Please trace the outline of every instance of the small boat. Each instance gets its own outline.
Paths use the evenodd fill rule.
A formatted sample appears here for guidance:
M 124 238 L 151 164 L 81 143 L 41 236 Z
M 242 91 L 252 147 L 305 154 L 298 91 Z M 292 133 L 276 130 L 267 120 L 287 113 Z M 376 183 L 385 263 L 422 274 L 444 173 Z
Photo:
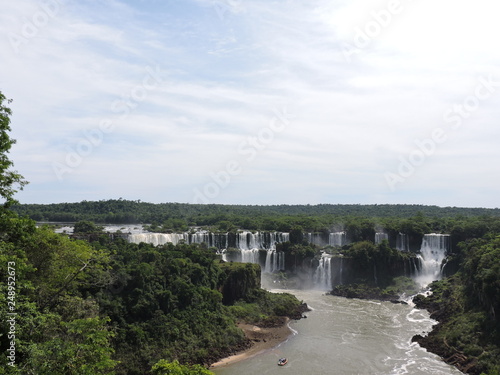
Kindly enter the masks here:
M 278 365 L 281 366 L 283 366 L 287 364 L 288 362 L 287 358 L 280 358 L 278 361 Z

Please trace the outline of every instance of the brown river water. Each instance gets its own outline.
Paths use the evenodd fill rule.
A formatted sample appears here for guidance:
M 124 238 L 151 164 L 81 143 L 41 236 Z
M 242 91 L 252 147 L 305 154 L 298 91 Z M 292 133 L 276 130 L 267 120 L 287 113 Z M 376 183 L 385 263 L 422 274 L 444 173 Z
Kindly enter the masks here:
M 344 298 L 326 295 L 322 291 L 287 290 L 314 309 L 306 314 L 309 318 L 291 322 L 290 327 L 294 332 L 287 341 L 274 348 L 245 360 L 212 370 L 218 375 L 312 374 L 366 374 L 372 375 L 383 374 L 440 375 L 463 374 L 455 368 L 446 364 L 437 356 L 427 351 L 411 341 L 412 336 L 430 331 L 435 321 L 431 320 L 427 312 L 407 305 Z M 282 367 L 277 365 L 277 360 L 282 357 L 288 358 L 288 364 Z

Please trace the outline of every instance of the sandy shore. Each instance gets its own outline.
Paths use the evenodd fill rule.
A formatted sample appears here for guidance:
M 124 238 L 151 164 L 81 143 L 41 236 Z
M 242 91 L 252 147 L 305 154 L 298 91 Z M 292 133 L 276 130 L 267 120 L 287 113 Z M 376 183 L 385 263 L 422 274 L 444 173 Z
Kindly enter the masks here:
M 242 329 L 247 337 L 252 341 L 252 346 L 248 349 L 234 355 L 225 358 L 211 365 L 210 368 L 225 366 L 256 355 L 273 348 L 287 339 L 292 333 L 292 332 L 288 326 L 288 317 L 281 326 L 277 327 L 264 328 L 253 325 L 245 324 L 238 324 L 238 327 Z

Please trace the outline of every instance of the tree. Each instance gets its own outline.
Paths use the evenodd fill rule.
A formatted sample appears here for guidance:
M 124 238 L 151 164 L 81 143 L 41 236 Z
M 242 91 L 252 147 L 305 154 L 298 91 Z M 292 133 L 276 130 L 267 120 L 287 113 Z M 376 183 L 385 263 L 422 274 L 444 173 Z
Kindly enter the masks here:
M 88 233 L 100 233 L 102 232 L 104 228 L 102 226 L 98 226 L 92 222 L 90 221 L 80 221 L 74 224 L 74 232 L 75 234 Z
M 7 98 L 0 92 L 0 195 L 5 201 L 3 206 L 9 206 L 17 202 L 13 199 L 13 195 L 19 190 L 22 190 L 27 183 L 22 175 L 18 174 L 18 172 L 11 170 L 13 163 L 7 156 L 12 146 L 16 141 L 10 138 L 8 132 L 11 131 L 10 124 L 10 117 L 12 114 L 12 110 L 3 103 L 11 104 L 12 100 Z
M 303 240 L 304 238 L 303 229 L 301 226 L 297 225 L 296 225 L 291 228 L 289 237 L 292 244 L 300 244 Z
M 154 365 L 152 369 L 152 373 L 156 375 L 213 375 L 213 372 L 206 369 L 199 365 L 182 365 L 177 361 L 169 362 L 163 359 Z
M 29 355 L 24 366 L 25 373 L 45 375 L 59 374 L 76 375 L 114 374 L 113 368 L 116 366 L 117 362 L 111 358 L 114 350 L 111 346 L 111 339 L 114 335 L 107 325 L 108 319 L 95 317 L 93 318 L 78 319 L 67 322 L 56 322 L 48 339 L 40 343 L 34 343 L 30 346 Z

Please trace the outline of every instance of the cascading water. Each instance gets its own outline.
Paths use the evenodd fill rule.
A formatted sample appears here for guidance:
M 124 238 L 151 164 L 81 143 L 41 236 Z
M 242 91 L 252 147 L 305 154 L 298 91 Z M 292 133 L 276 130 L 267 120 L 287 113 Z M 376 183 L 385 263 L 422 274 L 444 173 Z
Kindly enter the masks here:
M 237 233 L 236 248 L 243 250 L 257 249 L 264 250 L 276 250 L 275 244 L 285 242 L 289 240 L 289 233 L 275 232 L 258 232 L 254 233 L 246 231 Z
M 253 238 L 253 236 L 251 232 L 239 232 L 237 238 L 237 248 L 238 248 L 243 251 L 246 250 L 248 250 L 252 248 L 253 247 L 249 246 L 249 237 Z
M 323 232 L 321 233 L 306 233 L 307 242 L 322 247 L 329 245 L 329 233 Z
M 319 264 L 315 271 L 314 276 L 314 283 L 316 288 L 327 290 L 332 290 L 332 276 L 331 257 L 325 254 L 324 253 L 319 261 Z
M 409 239 L 407 234 L 402 233 L 398 233 L 398 234 L 396 238 L 396 249 L 400 251 L 409 251 Z
M 274 250 L 268 250 L 266 256 L 266 261 L 265 265 L 264 272 L 268 273 L 272 273 L 278 271 L 284 270 L 284 253 L 282 252 L 278 252 Z
M 277 232 L 259 232 L 241 231 L 236 234 L 235 243 L 236 248 L 241 252 L 237 259 L 245 263 L 252 263 L 261 264 L 264 272 L 274 272 L 280 270 L 284 270 L 285 260 L 285 253 L 276 251 L 276 243 L 280 243 L 289 241 L 289 233 Z M 199 231 L 195 233 L 174 233 L 170 234 L 158 233 L 149 233 L 131 234 L 128 238 L 129 242 L 137 244 L 143 242 L 152 244 L 156 246 L 168 243 L 178 244 L 181 240 L 189 244 L 199 244 L 203 243 L 217 248 L 223 260 L 228 260 L 226 251 L 229 246 L 229 234 L 225 233 L 215 233 L 204 231 Z M 266 250 L 267 252 L 264 265 L 262 265 L 259 251 Z
M 375 234 L 375 244 L 379 244 L 380 243 L 384 240 L 389 240 L 388 234 L 383 232 L 378 232 L 376 233 Z
M 131 234 L 128 238 L 129 242 L 138 244 L 142 242 L 152 244 L 156 246 L 161 245 L 168 243 L 173 243 L 174 245 L 178 244 L 182 240 L 188 242 L 189 240 L 187 233 L 175 233 L 171 234 L 157 233 L 141 233 L 139 234 Z
M 337 247 L 341 247 L 345 245 L 347 243 L 346 236 L 346 232 L 334 232 L 329 234 L 329 245 Z
M 442 275 L 442 269 L 449 247 L 449 235 L 445 234 L 435 234 L 433 233 L 424 235 L 418 259 L 420 260 L 420 270 L 416 278 L 417 283 L 418 282 L 424 287 L 433 281 L 441 279 Z
M 246 263 L 251 263 L 260 264 L 259 259 L 259 250 L 257 249 L 247 249 L 243 250 L 242 248 L 241 253 L 241 262 Z

